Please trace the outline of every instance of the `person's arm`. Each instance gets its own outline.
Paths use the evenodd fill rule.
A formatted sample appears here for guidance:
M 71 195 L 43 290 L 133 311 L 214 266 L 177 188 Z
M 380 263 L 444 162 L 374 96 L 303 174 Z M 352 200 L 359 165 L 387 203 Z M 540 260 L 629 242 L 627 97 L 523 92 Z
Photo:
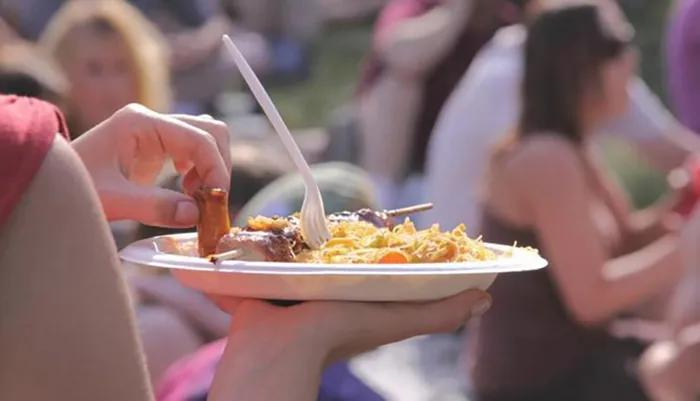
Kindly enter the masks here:
M 634 210 L 630 198 L 616 177 L 612 174 L 595 151 L 588 152 L 592 173 L 599 186 L 598 192 L 613 215 L 621 233 L 621 242 L 615 250 L 616 255 L 626 254 L 637 250 L 672 232 L 674 228 L 670 212 L 674 199 L 664 199 L 649 207 L 639 210 Z
M 329 365 L 383 345 L 422 335 L 440 333 L 452 333 L 471 318 L 482 316 L 491 306 L 491 298 L 482 290 L 469 290 L 442 300 L 416 303 L 308 302 L 289 308 L 279 308 L 262 301 L 212 297 L 215 302 L 234 316 L 227 344 L 210 391 L 209 400 L 231 400 L 230 394 L 242 400 L 309 401 L 317 399 L 321 372 Z
M 654 167 L 666 173 L 682 165 L 690 153 L 700 152 L 700 136 L 679 123 L 655 95 L 639 77 L 635 77 L 630 81 L 628 89 L 630 97 L 630 103 L 626 112 L 623 116 L 611 122 L 602 128 L 605 132 L 615 135 L 636 149 Z
M 540 237 L 543 250 L 550 260 L 553 274 L 565 304 L 576 320 L 584 324 L 594 325 L 604 322 L 619 312 L 633 308 L 639 303 L 673 286 L 678 280 L 682 272 L 682 263 L 677 237 L 665 236 L 640 250 L 618 258 L 610 259 L 607 251 L 604 247 L 590 214 L 590 192 L 587 185 L 587 178 L 576 149 L 559 139 L 543 138 L 521 152 L 518 171 L 525 179 L 515 179 L 527 210 Z
M 227 394 L 235 394 L 238 399 L 250 401 L 284 400 L 307 401 L 317 400 L 320 378 L 325 356 L 320 353 L 315 355 L 314 350 L 321 350 L 321 346 L 314 347 L 310 344 L 300 344 L 288 333 L 256 333 L 253 339 L 251 333 L 242 330 L 237 333 L 230 335 L 209 394 L 209 400 L 230 400 Z
M 697 401 L 697 395 L 700 388 L 698 380 L 698 363 L 700 352 L 700 326 L 696 326 L 687 329 L 682 337 L 686 337 L 677 341 L 659 341 L 650 346 L 640 358 L 638 368 L 640 380 L 650 400 L 655 401 Z
M 57 137 L 36 177 L 0 235 L 0 356 L 0 399 L 19 400 L 93 401 L 98 400 L 131 401 L 152 400 L 152 396 L 125 284 L 119 272 L 120 262 L 99 202 L 88 174 L 78 157 L 62 137 Z
M 232 23 L 223 15 L 219 14 L 207 19 L 201 26 L 186 29 L 180 32 L 174 33 L 167 36 L 168 41 L 172 52 L 171 63 L 172 67 L 177 71 L 187 70 L 203 62 L 209 57 L 213 57 L 215 52 L 220 48 L 222 35 L 230 33 Z
M 420 76 L 426 73 L 452 47 L 468 18 L 471 5 L 471 0 L 448 0 L 442 5 L 438 6 L 419 16 L 405 19 L 401 15 L 403 5 L 399 2 L 394 6 L 390 4 L 388 7 L 396 7 L 396 11 L 390 10 L 382 17 L 396 21 L 388 24 L 377 33 L 377 49 L 389 69 L 403 75 L 414 76 Z M 379 25 L 383 24 L 380 18 Z M 395 13 L 400 15 L 391 15 Z

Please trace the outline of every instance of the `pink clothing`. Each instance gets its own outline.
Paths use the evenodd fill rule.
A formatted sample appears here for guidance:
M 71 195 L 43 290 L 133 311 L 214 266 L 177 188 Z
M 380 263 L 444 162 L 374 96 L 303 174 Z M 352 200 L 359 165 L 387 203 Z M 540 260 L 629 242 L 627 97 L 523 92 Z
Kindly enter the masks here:
M 378 54 L 378 45 L 385 33 L 404 21 L 421 15 L 440 4 L 441 0 L 392 0 L 383 8 L 375 25 L 373 39 L 370 52 L 363 68 L 363 71 L 359 81 L 358 93 L 363 93 L 374 84 L 377 78 L 382 74 L 384 67 Z
M 29 187 L 42 164 L 57 134 L 62 134 L 68 139 L 68 131 L 64 118 L 55 106 L 37 99 L 13 96 L 0 96 L 0 188 L 0 226 L 2 226 Z

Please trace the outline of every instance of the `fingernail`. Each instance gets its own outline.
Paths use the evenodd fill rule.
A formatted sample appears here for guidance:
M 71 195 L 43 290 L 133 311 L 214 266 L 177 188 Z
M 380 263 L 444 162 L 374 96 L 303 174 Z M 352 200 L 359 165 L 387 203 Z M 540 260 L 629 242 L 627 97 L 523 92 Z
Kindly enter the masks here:
M 491 300 L 487 298 L 483 298 L 475 303 L 471 310 L 471 318 L 479 317 L 485 313 L 490 309 L 491 305 Z
M 214 119 L 211 115 L 207 114 L 202 114 L 197 117 L 199 117 L 204 119 L 208 119 L 212 120 Z
M 198 209 L 195 203 L 190 201 L 182 201 L 177 204 L 174 218 L 176 223 L 181 224 L 195 224 L 198 218 Z

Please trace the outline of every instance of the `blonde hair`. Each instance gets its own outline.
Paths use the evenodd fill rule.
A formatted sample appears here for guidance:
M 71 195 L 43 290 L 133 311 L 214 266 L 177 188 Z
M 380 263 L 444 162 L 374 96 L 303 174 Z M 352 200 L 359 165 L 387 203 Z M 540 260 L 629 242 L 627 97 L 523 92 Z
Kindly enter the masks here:
M 92 24 L 104 22 L 120 36 L 127 48 L 135 70 L 138 90 L 138 102 L 151 109 L 161 112 L 169 111 L 171 104 L 169 64 L 169 49 L 164 37 L 152 23 L 137 9 L 124 0 L 92 0 L 88 1 L 72 0 L 63 5 L 50 21 L 39 42 L 43 49 L 53 58 L 61 64 L 62 56 L 69 44 L 71 35 L 79 28 L 88 27 Z

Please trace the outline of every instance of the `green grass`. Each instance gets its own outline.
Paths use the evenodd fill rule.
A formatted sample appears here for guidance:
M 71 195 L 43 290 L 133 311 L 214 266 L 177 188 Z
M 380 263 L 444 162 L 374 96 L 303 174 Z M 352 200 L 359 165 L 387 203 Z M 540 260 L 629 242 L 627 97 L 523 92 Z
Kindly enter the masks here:
M 623 8 L 636 30 L 635 43 L 640 50 L 642 57 L 639 69 L 640 74 L 649 86 L 665 101 L 666 97 L 663 58 L 665 31 L 668 20 L 670 0 L 646 0 L 637 2 L 633 1 L 622 2 L 630 4 Z M 607 151 L 608 160 L 631 195 L 636 206 L 641 207 L 649 205 L 659 198 L 667 190 L 664 177 L 653 170 L 643 161 L 628 149 L 612 146 Z M 636 8 L 630 5 L 636 3 Z
M 369 46 L 371 38 L 371 26 L 366 24 L 351 26 L 334 27 L 325 32 L 317 47 L 312 77 L 305 82 L 293 85 L 272 87 L 271 95 L 288 123 L 294 128 L 302 128 L 325 125 L 333 111 L 347 102 L 353 93 L 361 67 L 362 60 Z M 640 68 L 640 73 L 650 87 L 665 100 L 662 57 L 663 41 L 668 12 L 669 0 L 655 0 L 633 1 L 623 1 L 625 11 L 636 30 L 635 42 L 640 49 L 643 56 Z M 609 162 L 621 178 L 637 206 L 645 206 L 656 200 L 665 190 L 664 180 L 628 149 L 618 146 L 610 146 L 606 153 Z

